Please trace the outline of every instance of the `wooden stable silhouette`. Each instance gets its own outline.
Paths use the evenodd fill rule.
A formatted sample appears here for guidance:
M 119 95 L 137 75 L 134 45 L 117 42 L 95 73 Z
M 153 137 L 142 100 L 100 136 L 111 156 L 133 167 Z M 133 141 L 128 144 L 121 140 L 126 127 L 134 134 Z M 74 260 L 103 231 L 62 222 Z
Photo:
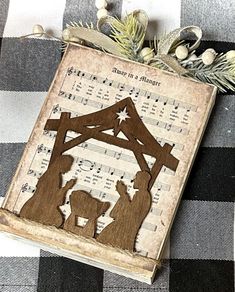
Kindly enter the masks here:
M 150 133 L 140 118 L 136 110 L 132 99 L 128 97 L 107 108 L 94 113 L 89 114 L 78 117 L 70 118 L 71 113 L 63 112 L 62 111 L 60 119 L 49 119 L 45 126 L 45 130 L 57 131 L 56 139 L 52 153 L 50 164 L 54 162 L 57 157 L 61 155 L 66 151 L 82 143 L 91 138 L 126 149 L 131 150 L 135 156 L 141 170 L 149 172 L 151 176 L 151 180 L 149 186 L 151 188 L 163 165 L 172 170 L 175 171 L 179 161 L 170 153 L 173 147 L 167 143 L 162 147 Z M 65 143 L 66 132 L 69 130 L 73 131 L 81 135 Z M 120 122 L 117 113 L 125 109 L 130 117 L 125 121 Z M 152 168 L 150 170 L 145 159 L 144 154 L 154 157 L 156 160 Z M 116 137 L 120 131 L 125 135 L 127 139 Z M 113 130 L 114 136 L 103 132 L 109 130 Z

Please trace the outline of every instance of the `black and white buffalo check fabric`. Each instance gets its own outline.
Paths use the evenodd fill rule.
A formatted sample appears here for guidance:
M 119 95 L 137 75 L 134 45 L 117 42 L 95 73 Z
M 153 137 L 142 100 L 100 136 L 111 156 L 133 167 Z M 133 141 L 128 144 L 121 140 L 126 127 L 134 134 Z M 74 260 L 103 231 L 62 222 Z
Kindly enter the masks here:
M 37 248 L 18 243 L 0 234 L 0 292 L 43 291 L 75 291 L 94 292 L 98 291 L 111 292 L 151 292 L 155 291 L 162 292 L 230 292 L 234 291 L 233 232 L 233 209 L 235 169 L 235 137 L 234 133 L 235 97 L 233 93 L 218 94 L 215 107 L 190 176 L 170 235 L 167 254 L 163 262 L 163 268 L 157 275 L 156 281 L 151 286 L 83 264 L 45 252 Z M 58 32 L 70 21 L 96 22 L 95 0 L 0 0 L 0 25 L 1 47 L 0 72 L 0 199 L 2 200 L 8 187 L 38 114 L 61 57 L 60 42 L 47 39 L 31 38 L 22 42 L 17 37 L 31 32 L 32 26 L 37 23 Z M 109 14 L 120 16 L 138 8 L 146 10 L 150 18 L 149 37 L 157 31 L 163 33 L 178 27 L 194 24 L 199 26 L 205 31 L 201 49 L 213 47 L 219 52 L 235 49 L 235 0 L 146 0 L 142 1 L 124 0 L 109 0 Z

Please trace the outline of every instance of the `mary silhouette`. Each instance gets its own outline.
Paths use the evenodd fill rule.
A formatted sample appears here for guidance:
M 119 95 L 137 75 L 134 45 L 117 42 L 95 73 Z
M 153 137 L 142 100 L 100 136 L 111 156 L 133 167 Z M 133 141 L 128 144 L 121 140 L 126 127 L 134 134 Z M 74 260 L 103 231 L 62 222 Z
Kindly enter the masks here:
M 64 187 L 62 187 L 62 174 L 68 172 L 72 166 L 73 160 L 72 156 L 68 155 L 62 155 L 57 158 L 48 168 L 46 172 L 40 177 L 36 186 L 36 190 L 33 196 L 25 203 L 20 212 L 20 217 L 26 218 L 44 224 L 49 225 L 53 225 L 59 227 L 63 224 L 64 218 L 59 206 L 63 205 L 67 191 L 75 185 L 77 179 L 72 179 L 66 183 Z

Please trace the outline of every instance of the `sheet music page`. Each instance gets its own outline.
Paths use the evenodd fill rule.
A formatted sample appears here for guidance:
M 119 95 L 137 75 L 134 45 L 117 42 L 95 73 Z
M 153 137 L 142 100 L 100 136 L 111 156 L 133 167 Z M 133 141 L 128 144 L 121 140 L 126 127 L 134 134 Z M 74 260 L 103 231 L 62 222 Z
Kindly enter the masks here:
M 137 237 L 136 249 L 139 254 L 149 257 L 158 259 L 175 213 L 183 188 L 197 148 L 214 101 L 215 88 L 211 86 L 203 84 L 150 67 L 125 60 L 89 48 L 70 46 L 67 50 L 58 71 L 26 148 L 25 152 L 4 204 L 5 208 L 18 214 L 24 203 L 33 195 L 38 179 L 47 169 L 56 134 L 54 131 L 45 131 L 44 127 L 48 118 L 59 119 L 61 112 L 71 111 L 71 117 L 80 116 L 106 108 L 127 97 L 131 97 L 142 120 L 150 132 L 162 147 L 167 142 L 174 146 L 171 152 L 179 161 L 176 173 L 164 166 L 151 189 L 152 199 L 151 209 L 144 221 Z M 77 177 L 77 183 L 72 190 L 84 190 L 90 192 L 92 196 L 104 201 L 109 201 L 113 207 L 119 196 L 115 188 L 116 180 L 122 180 L 128 187 L 129 193 L 133 196 L 135 192 L 133 188 L 133 178 L 140 169 L 134 155 L 131 151 L 93 139 L 90 139 L 64 153 L 72 155 L 75 159 L 71 171 L 63 176 L 64 183 L 70 179 Z M 109 215 L 111 207 L 104 216 L 99 217 L 97 231 L 98 233 L 113 220 Z M 66 202 L 61 208 L 66 217 L 70 214 L 69 200 L 70 190 L 67 194 Z M 71 131 L 67 133 L 66 141 L 76 137 L 77 133 Z M 145 156 L 150 167 L 154 164 L 154 158 Z

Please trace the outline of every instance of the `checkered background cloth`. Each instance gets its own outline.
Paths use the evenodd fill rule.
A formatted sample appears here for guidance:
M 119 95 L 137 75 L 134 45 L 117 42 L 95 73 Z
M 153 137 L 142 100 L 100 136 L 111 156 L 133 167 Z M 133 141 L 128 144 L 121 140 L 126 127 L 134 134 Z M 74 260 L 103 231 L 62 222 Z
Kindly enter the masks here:
M 206 291 L 217 292 L 234 291 L 233 232 L 233 210 L 235 166 L 235 150 L 234 121 L 235 97 L 233 93 L 219 94 L 202 143 L 184 193 L 171 233 L 165 259 L 153 285 L 148 285 L 43 251 L 38 248 L 19 243 L 0 235 L 0 291 L 20 292 L 25 291 L 91 291 L 118 292 L 122 291 L 133 292 L 157 291 L 162 292 L 183 292 Z M 61 57 L 60 42 L 54 40 L 31 38 L 22 42 L 17 37 L 31 32 L 32 26 L 38 23 L 55 31 L 60 31 L 70 21 L 96 22 L 96 13 L 95 0 L 0 0 L 0 24 L 1 48 L 0 73 L 0 198 L 3 199 L 43 102 Z M 119 16 L 138 8 L 145 9 L 150 18 L 150 26 L 149 37 L 156 31 L 165 32 L 181 26 L 192 25 L 199 25 L 205 33 L 201 48 L 213 47 L 219 52 L 235 49 L 235 0 L 146 0 L 142 1 L 122 0 L 109 0 L 109 14 Z

